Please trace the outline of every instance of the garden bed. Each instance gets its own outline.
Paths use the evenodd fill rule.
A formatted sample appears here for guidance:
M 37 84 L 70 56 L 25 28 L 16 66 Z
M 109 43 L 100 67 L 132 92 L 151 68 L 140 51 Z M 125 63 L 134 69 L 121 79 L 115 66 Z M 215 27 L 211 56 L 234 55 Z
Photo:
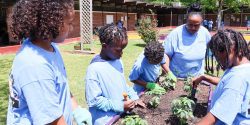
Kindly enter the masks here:
M 127 115 L 133 114 L 137 114 L 138 115 L 143 119 L 147 121 L 148 125 L 176 125 L 180 124 L 179 119 L 172 115 L 171 108 L 171 104 L 173 100 L 181 96 L 186 96 L 187 94 L 183 89 L 184 85 L 182 81 L 178 81 L 176 85 L 176 86 L 175 90 L 168 91 L 167 93 L 161 96 L 160 97 L 160 103 L 157 108 L 152 108 L 148 107 L 144 109 L 137 107 L 129 114 L 122 115 L 120 119 L 114 124 L 117 125 L 121 125 L 122 118 Z M 188 120 L 188 124 L 193 124 L 200 120 L 200 119 L 206 115 L 207 111 L 207 106 L 209 95 L 210 87 L 206 85 L 202 84 L 198 86 L 198 91 L 197 91 L 195 96 L 197 100 L 194 112 L 194 118 Z M 144 94 L 140 98 L 147 104 L 149 101 L 153 96 Z

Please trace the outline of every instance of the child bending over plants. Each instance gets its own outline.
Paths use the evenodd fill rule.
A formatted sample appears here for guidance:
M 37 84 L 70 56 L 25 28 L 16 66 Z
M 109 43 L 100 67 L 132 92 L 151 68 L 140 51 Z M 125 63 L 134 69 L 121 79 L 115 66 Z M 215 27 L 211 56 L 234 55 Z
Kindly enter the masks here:
M 133 87 L 134 89 L 138 94 L 146 89 L 151 90 L 156 90 L 165 91 L 164 88 L 161 87 L 157 84 L 156 83 L 158 76 L 159 78 L 160 71 L 160 67 L 162 67 L 165 72 L 166 70 L 166 61 L 164 53 L 164 48 L 161 43 L 160 43 L 157 41 L 153 41 L 149 43 L 148 43 L 145 48 L 143 53 L 140 54 L 135 63 L 131 71 L 129 78 L 133 83 L 135 83 Z M 174 77 L 169 76 L 172 78 Z
M 214 77 L 206 75 L 201 75 L 193 80 L 194 86 L 197 86 L 200 81 L 204 80 L 217 85 L 212 97 L 211 106 L 209 111 L 205 117 L 201 121 L 196 124 L 199 125 L 209 125 L 213 124 L 220 125 L 224 124 L 235 125 L 243 124 L 248 125 L 250 124 L 250 76 L 250 71 L 249 50 L 246 41 L 241 33 L 230 29 L 224 30 L 219 30 L 212 38 L 208 46 L 208 47 L 212 52 L 221 68 L 225 70 L 224 74 L 221 79 Z
M 127 85 L 125 79 L 123 67 L 122 60 L 120 59 L 123 53 L 123 50 L 126 46 L 128 42 L 126 31 L 124 28 L 120 30 L 116 25 L 110 24 L 103 27 L 99 30 L 99 35 L 100 41 L 102 46 L 100 54 L 94 57 L 88 67 L 85 79 L 86 87 L 86 95 L 87 103 L 89 107 L 89 110 L 93 118 L 92 122 L 95 125 L 102 125 L 106 124 L 110 120 L 111 120 L 113 116 L 119 113 L 132 110 L 137 104 L 145 104 L 138 100 L 139 98 L 134 90 Z M 124 98 L 124 93 L 127 93 L 125 101 Z

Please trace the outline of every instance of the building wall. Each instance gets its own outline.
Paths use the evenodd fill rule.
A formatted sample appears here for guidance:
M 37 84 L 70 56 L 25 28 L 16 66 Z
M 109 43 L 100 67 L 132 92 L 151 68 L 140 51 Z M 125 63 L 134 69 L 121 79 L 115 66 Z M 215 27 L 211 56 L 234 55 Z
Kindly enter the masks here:
M 93 28 L 103 26 L 106 24 L 107 24 L 107 15 L 112 15 L 113 17 L 113 22 L 115 25 L 118 21 L 119 20 L 123 21 L 124 25 L 123 23 L 123 26 L 128 29 L 127 30 L 131 31 L 129 30 L 133 30 L 135 29 L 135 25 L 137 18 L 137 14 L 135 13 L 116 12 L 97 11 L 94 11 L 93 14 Z

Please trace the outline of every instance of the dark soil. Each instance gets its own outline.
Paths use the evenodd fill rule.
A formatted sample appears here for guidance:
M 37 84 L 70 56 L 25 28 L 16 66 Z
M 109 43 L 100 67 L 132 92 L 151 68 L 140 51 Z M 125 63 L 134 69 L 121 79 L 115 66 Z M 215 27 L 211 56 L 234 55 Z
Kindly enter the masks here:
M 184 86 L 182 81 L 178 81 L 180 82 L 177 82 L 175 90 L 169 91 L 164 95 L 162 95 L 160 99 L 160 103 L 158 107 L 154 109 L 154 108 L 147 107 L 146 109 L 141 109 L 143 108 L 138 107 L 134 109 L 133 110 L 131 114 L 137 114 L 148 122 L 148 125 L 176 125 L 180 124 L 179 120 L 175 117 L 172 115 L 171 108 L 171 101 L 181 96 L 185 96 L 188 94 L 184 91 L 183 90 L 183 86 Z M 201 84 L 200 84 L 196 93 L 195 98 L 197 99 L 196 106 L 194 112 L 194 118 L 189 120 L 188 119 L 188 124 L 191 125 L 197 122 L 203 117 L 206 115 L 207 111 L 207 105 L 209 93 L 209 86 Z M 146 95 L 142 95 L 141 99 L 147 104 L 149 101 L 153 96 Z M 114 124 L 116 125 L 120 125 L 121 123 L 122 118 L 121 118 Z M 126 115 L 122 116 L 123 117 Z

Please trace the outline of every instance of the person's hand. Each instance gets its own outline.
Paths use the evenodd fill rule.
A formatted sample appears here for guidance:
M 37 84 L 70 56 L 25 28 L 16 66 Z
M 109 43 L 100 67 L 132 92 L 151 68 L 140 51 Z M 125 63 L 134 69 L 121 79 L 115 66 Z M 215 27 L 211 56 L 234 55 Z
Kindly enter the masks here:
M 170 71 L 169 71 L 167 75 L 167 76 L 172 82 L 177 83 L 177 79 L 175 75 Z
M 135 105 L 137 105 L 143 108 L 146 108 L 146 105 L 142 100 L 138 99 L 136 100 L 135 101 Z
M 197 88 L 197 87 L 199 84 L 203 79 L 203 75 L 202 75 L 192 78 L 193 88 Z
M 92 117 L 90 113 L 86 108 L 83 108 L 79 106 L 73 111 L 73 116 L 77 124 L 78 125 L 92 125 Z
M 155 88 L 152 90 L 155 90 L 165 92 L 166 90 L 158 84 L 155 84 Z
M 128 99 L 130 100 L 124 101 L 124 111 L 128 111 L 132 110 L 135 106 L 135 101 Z

